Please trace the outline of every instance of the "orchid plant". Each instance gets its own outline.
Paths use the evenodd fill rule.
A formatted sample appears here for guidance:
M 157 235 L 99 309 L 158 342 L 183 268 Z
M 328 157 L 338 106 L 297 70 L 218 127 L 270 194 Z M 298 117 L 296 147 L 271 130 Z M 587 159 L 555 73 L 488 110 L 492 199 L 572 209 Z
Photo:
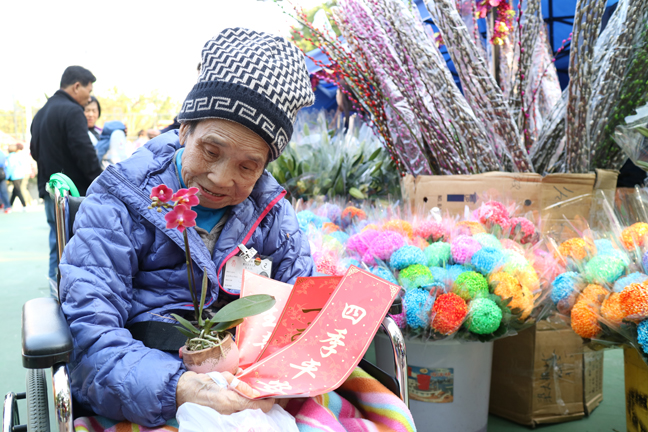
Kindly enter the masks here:
M 199 199 L 196 195 L 198 188 L 183 188 L 175 192 L 166 185 L 162 184 L 153 188 L 150 196 L 152 201 L 148 209 L 155 209 L 160 213 L 163 208 L 172 209 L 165 215 L 166 229 L 176 229 L 182 233 L 184 241 L 188 283 L 194 309 L 196 325 L 184 318 L 176 314 L 170 314 L 182 325 L 175 327 L 188 338 L 186 346 L 189 351 L 196 351 L 221 345 L 225 339 L 227 331 L 242 323 L 244 318 L 262 313 L 273 307 L 276 301 L 271 295 L 251 295 L 236 300 L 221 308 L 211 319 L 203 319 L 203 313 L 208 285 L 207 269 L 204 269 L 201 292 L 199 300 L 196 290 L 190 246 L 188 241 L 187 228 L 196 226 L 197 213 L 190 208 L 199 204 Z

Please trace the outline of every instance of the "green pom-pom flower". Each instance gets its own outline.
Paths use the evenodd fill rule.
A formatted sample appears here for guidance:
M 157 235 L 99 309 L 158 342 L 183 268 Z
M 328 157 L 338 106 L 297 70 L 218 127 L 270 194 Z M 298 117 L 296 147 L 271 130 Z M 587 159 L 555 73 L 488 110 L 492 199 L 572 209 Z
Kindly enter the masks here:
M 474 235 L 473 234 L 473 238 L 479 242 L 484 248 L 489 248 L 502 249 L 501 243 L 497 237 L 492 234 L 488 233 L 479 233 Z
M 482 275 L 473 271 L 469 271 L 460 274 L 455 281 L 452 291 L 466 301 L 468 301 L 480 296 L 488 294 L 489 287 L 487 279 Z
M 451 244 L 444 242 L 437 242 L 432 244 L 424 249 L 424 254 L 427 260 L 428 267 L 445 267 L 448 263 L 450 259 L 451 255 Z
M 431 272 L 428 267 L 420 264 L 414 264 L 400 271 L 399 276 L 399 284 L 407 290 L 410 289 L 426 287 L 430 286 L 435 282 Z
M 486 298 L 477 298 L 470 303 L 468 317 L 464 325 L 471 332 L 477 334 L 489 334 L 497 330 L 500 325 L 502 318 L 502 311 L 493 300 Z
M 585 276 L 587 281 L 590 282 L 600 284 L 609 284 L 613 283 L 623 275 L 627 267 L 625 263 L 622 259 L 608 255 L 597 255 L 590 260 L 585 266 Z

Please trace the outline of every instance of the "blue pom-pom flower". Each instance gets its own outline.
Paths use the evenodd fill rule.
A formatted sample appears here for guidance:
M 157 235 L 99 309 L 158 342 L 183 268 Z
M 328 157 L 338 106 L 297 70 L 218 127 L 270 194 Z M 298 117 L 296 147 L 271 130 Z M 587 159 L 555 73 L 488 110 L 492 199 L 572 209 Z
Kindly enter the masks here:
M 453 265 L 447 268 L 448 279 L 449 278 L 454 284 L 454 282 L 460 274 L 471 270 L 470 268 L 462 265 Z
M 404 299 L 404 306 L 408 325 L 413 329 L 427 328 L 429 321 L 430 311 L 433 303 L 433 299 L 425 289 L 419 288 L 407 290 Z
M 374 267 L 369 271 L 375 275 L 391 283 L 398 285 L 398 282 L 392 273 L 392 272 L 387 269 L 383 267 Z
M 648 354 L 648 319 L 644 320 L 637 326 L 638 342 L 642 348 L 645 354 Z
M 417 264 L 425 265 L 427 262 L 426 258 L 422 250 L 415 246 L 409 245 L 405 245 L 395 251 L 390 258 L 390 266 L 397 270 L 401 270 L 412 265 Z
M 568 298 L 577 290 L 577 286 L 580 280 L 579 278 L 579 274 L 575 272 L 566 272 L 557 276 L 556 278 L 552 283 L 551 298 L 555 305 Z
M 471 263 L 475 268 L 476 270 L 484 275 L 491 273 L 500 267 L 505 263 L 506 259 L 501 250 L 489 247 L 485 247 L 473 254 L 471 259 Z
M 648 279 L 648 275 L 639 272 L 635 272 L 619 279 L 614 283 L 613 290 L 616 292 L 621 292 L 626 287 L 632 284 L 642 283 Z

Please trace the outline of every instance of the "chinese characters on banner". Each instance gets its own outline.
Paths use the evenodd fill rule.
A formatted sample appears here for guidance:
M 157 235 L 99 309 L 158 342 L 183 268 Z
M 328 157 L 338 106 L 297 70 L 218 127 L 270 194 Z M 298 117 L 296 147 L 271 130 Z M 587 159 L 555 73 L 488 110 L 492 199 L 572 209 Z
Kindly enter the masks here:
M 272 397 L 316 396 L 337 389 L 351 373 L 362 358 L 390 307 L 400 288 L 368 272 L 352 266 L 343 278 L 321 311 L 309 326 L 295 342 L 286 346 L 246 369 L 238 378 L 260 392 L 259 398 Z
M 254 363 L 269 340 L 278 321 L 281 312 L 284 308 L 292 290 L 292 285 L 270 279 L 245 270 L 242 276 L 241 297 L 258 294 L 267 294 L 273 296 L 276 302 L 273 308 L 261 314 L 245 318 L 237 328 L 236 342 L 239 349 L 239 366 L 244 369 Z

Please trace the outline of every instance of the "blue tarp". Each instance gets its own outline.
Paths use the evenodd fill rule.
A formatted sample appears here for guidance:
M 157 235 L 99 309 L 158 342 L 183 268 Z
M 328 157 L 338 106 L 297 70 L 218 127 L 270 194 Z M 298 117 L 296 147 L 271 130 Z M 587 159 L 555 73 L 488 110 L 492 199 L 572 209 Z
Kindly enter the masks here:
M 560 48 L 563 40 L 567 40 L 572 30 L 576 0 L 542 0 L 542 8 L 545 21 L 547 25 L 549 39 L 554 53 Z M 569 79 L 568 75 L 569 53 L 569 43 L 565 49 L 557 55 L 555 64 L 557 69 L 560 82 L 563 89 L 567 86 Z M 316 92 L 316 105 L 335 107 L 335 91 L 331 100 L 326 101 L 327 95 L 331 91 L 330 86 L 325 91 L 320 93 Z M 416 4 L 423 20 L 437 32 L 438 30 L 432 22 L 431 17 L 423 0 L 416 0 Z M 459 87 L 460 85 L 456 70 L 444 45 L 440 49 Z M 609 0 L 603 20 L 603 27 L 616 8 L 618 0 Z M 312 57 L 325 64 L 328 64 L 328 57 L 318 49 L 308 52 L 307 56 Z M 310 74 L 321 69 L 314 62 L 307 57 L 306 64 Z M 479 29 L 484 39 L 486 38 L 485 20 L 478 20 Z M 517 1 L 512 3 L 517 11 Z

